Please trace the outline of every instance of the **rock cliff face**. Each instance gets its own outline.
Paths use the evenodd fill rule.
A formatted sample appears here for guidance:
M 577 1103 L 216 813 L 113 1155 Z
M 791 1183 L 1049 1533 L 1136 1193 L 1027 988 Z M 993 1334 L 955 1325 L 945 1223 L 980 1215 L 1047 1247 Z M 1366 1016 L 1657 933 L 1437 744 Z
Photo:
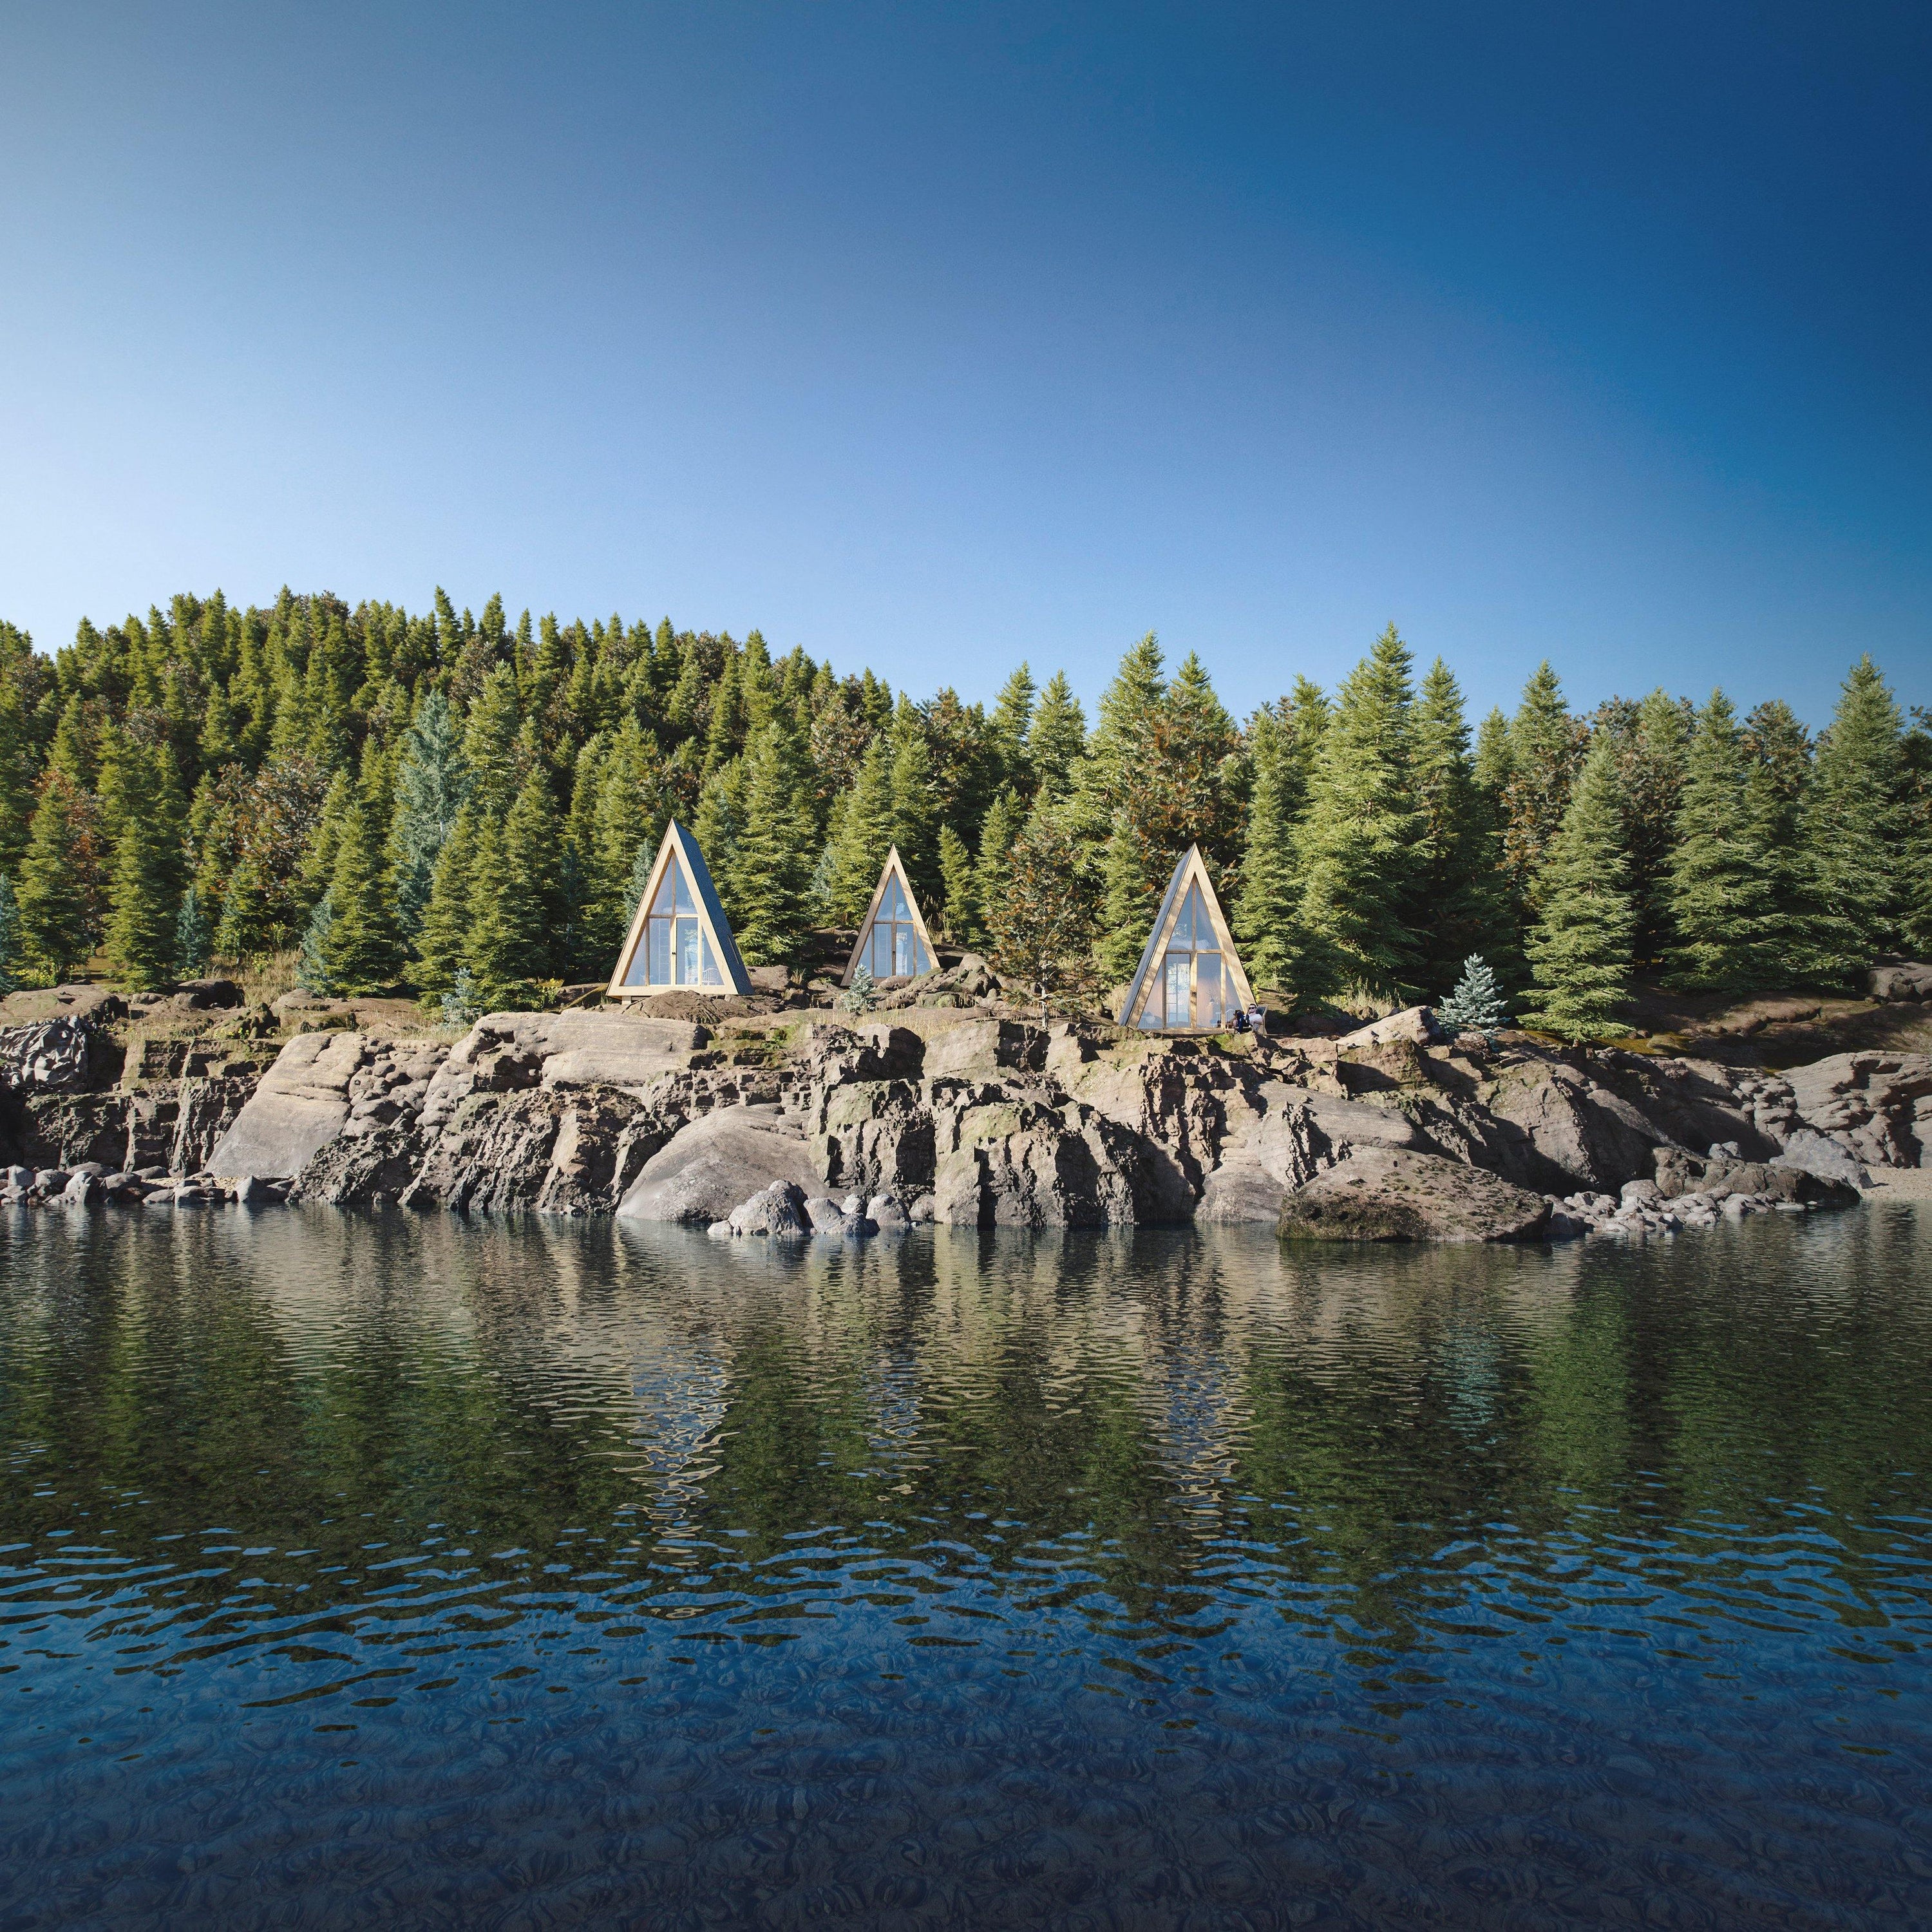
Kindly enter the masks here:
M 298 1035 L 263 1074 L 206 1053 L 171 1085 L 103 1091 L 120 1066 L 85 1018 L 0 1034 L 0 1102 L 20 1171 L 96 1168 L 106 1179 L 197 1173 L 302 1199 L 724 1222 L 754 1196 L 856 1200 L 848 1219 L 914 1212 L 955 1226 L 1076 1227 L 1211 1220 L 1372 1238 L 1520 1238 L 1608 1223 L 1632 1184 L 1705 1202 L 1690 1185 L 1719 1153 L 1741 1173 L 1797 1169 L 1835 1185 L 1874 1166 L 1918 1166 L 1932 1132 L 1932 1057 L 1846 1054 L 1779 1076 L 1687 1059 L 1437 1043 L 1425 1014 L 1334 1041 L 1126 1040 L 1066 1023 L 1048 1029 L 978 1012 L 919 1010 L 849 1026 L 815 1018 L 712 1039 L 702 1024 L 619 1012 L 493 1013 L 457 1042 L 380 1040 L 346 1030 Z M 1764 1199 L 1809 1200 L 1790 1179 L 1766 1181 Z

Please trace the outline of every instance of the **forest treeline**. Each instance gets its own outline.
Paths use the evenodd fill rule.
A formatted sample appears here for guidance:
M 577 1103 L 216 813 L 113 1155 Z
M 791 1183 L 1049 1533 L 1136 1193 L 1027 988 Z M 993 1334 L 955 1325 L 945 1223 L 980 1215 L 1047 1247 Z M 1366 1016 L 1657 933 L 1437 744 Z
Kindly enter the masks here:
M 1922 711 L 1908 720 L 1868 658 L 1850 668 L 1832 724 L 1816 738 L 1780 700 L 1738 716 L 1720 692 L 1699 703 L 1661 691 L 1574 713 L 1548 664 L 1472 733 L 1458 682 L 1439 658 L 1423 673 L 1392 627 L 1332 692 L 1305 680 L 1238 723 L 1193 656 L 1170 670 L 1151 634 L 1126 652 L 1090 727 L 1066 678 L 1015 670 L 990 709 L 945 689 L 924 700 L 763 642 L 640 623 L 508 620 L 499 598 L 476 618 L 439 592 L 429 612 L 286 592 L 266 608 L 184 596 L 40 656 L 25 633 L 0 622 L 0 967 L 14 982 L 51 983 L 97 956 L 137 986 L 299 947 L 307 984 L 352 994 L 398 988 L 467 1006 L 515 1005 L 608 974 L 668 818 L 695 830 L 748 963 L 796 961 L 813 928 L 855 922 L 896 843 L 934 926 L 1048 992 L 1081 999 L 1131 974 L 1176 856 L 1200 844 L 1256 985 L 1285 1000 L 1440 998 L 1473 952 L 1494 963 L 1526 1018 L 1574 1039 L 1610 1036 L 1634 978 L 1728 993 L 1852 982 L 1877 954 L 1932 947 L 1932 736 Z

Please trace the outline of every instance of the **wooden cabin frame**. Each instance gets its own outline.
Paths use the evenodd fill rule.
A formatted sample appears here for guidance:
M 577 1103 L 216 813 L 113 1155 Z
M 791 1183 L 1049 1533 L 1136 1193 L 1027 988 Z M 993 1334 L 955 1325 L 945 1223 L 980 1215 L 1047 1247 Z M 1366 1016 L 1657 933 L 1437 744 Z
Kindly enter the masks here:
M 668 824 L 607 989 L 608 998 L 634 998 L 672 990 L 689 990 L 701 993 L 749 994 L 753 989 L 708 869 L 693 835 L 674 819 Z M 674 976 L 686 963 L 676 927 L 682 919 L 694 920 L 698 928 L 699 973 L 694 981 L 673 976 L 653 980 L 631 976 L 635 967 L 648 974 L 651 966 L 649 926 L 653 908 L 674 861 L 688 890 L 692 905 L 688 913 L 674 904 L 668 916 L 667 964 Z M 715 980 L 704 976 L 706 957 L 718 974 Z
M 928 963 L 921 971 L 934 970 L 938 964 L 937 952 L 896 844 L 890 848 L 866 914 L 860 922 L 856 938 L 840 982 L 848 986 L 862 958 L 886 894 L 888 886 L 896 878 L 910 914 L 909 920 L 894 923 L 910 923 Z M 902 976 L 896 974 L 873 976 L 876 978 Z
M 1227 1030 L 1233 1012 L 1253 1006 L 1252 992 L 1198 847 L 1195 844 L 1178 861 L 1138 966 L 1123 1004 L 1118 1022 L 1124 1028 L 1158 1032 L 1214 1032 Z M 1169 948 L 1192 907 L 1193 932 L 1186 945 L 1172 953 L 1174 962 L 1186 961 L 1187 1017 L 1184 1022 L 1174 1018 L 1169 1009 L 1176 982 L 1169 969 Z M 1218 956 L 1218 985 L 1210 988 L 1202 956 Z M 1198 928 L 1204 919 L 1210 944 L 1203 944 Z

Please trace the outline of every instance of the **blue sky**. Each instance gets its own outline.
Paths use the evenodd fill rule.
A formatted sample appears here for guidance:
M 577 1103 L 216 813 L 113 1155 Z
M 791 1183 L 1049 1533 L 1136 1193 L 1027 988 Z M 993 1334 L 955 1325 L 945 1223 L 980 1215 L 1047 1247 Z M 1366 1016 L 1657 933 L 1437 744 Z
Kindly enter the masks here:
M 989 697 L 1014 662 L 1066 668 L 1089 701 L 1139 633 L 1201 655 L 1238 710 L 1307 674 L 1332 683 L 1391 618 L 1424 658 L 1445 655 L 1481 710 L 1550 656 L 1577 703 L 1651 688 L 1789 697 L 1822 722 L 1847 661 L 1870 649 L 1907 702 L 1932 702 L 1932 22 L 1925 7 L 953 6 L 96 6 L 0 10 L 0 608 L 43 646 L 182 588 L 265 602 L 281 584 L 425 605 L 431 595 L 746 631 L 910 686 Z

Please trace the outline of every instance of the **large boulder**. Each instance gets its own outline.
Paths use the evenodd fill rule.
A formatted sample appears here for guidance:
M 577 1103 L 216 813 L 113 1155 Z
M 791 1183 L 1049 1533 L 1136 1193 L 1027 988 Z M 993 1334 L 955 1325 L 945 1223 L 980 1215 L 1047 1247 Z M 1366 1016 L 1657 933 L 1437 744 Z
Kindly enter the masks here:
M 1169 1218 L 1162 1210 L 1167 1194 L 1150 1168 L 1145 1143 L 1129 1130 L 1090 1109 L 1070 1102 L 1058 1108 L 1028 1100 L 938 1108 L 935 1116 L 934 1214 L 940 1223 L 969 1226 L 1089 1227 L 1142 1223 Z
M 646 1162 L 616 1210 L 622 1216 L 644 1220 L 710 1223 L 726 1219 L 736 1206 L 776 1182 L 790 1182 L 808 1194 L 819 1192 L 806 1140 L 774 1107 L 722 1108 L 694 1120 L 679 1131 Z
M 1324 1168 L 1363 1148 L 1421 1148 L 1424 1138 L 1415 1125 L 1396 1109 L 1360 1102 L 1281 1082 L 1268 1082 L 1232 1096 L 1225 1111 L 1227 1130 L 1218 1162 L 1207 1174 L 1195 1218 L 1211 1222 L 1276 1222 L 1290 1197 Z
M 1832 1056 L 1787 1071 L 1784 1077 L 1802 1127 L 1838 1144 L 1856 1163 L 1878 1167 L 1911 1167 L 1924 1165 L 1924 1152 L 1932 1142 L 1932 1055 L 1861 1050 Z
M 1432 1008 L 1419 1005 L 1390 1014 L 1340 1036 L 1335 1043 L 1339 1049 L 1384 1046 L 1400 1042 L 1424 1046 L 1441 1037 L 1441 1029 Z
M 1547 1201 L 1482 1169 L 1410 1150 L 1384 1147 L 1360 1149 L 1301 1187 L 1284 1205 L 1277 1231 L 1285 1238 L 1366 1241 L 1508 1242 L 1541 1239 L 1551 1213 Z
M 1882 1002 L 1905 1001 L 1932 1001 L 1932 964 L 1917 962 L 1903 962 L 1871 968 L 1867 977 L 1870 998 Z
M 370 1056 L 369 1043 L 359 1032 L 344 1030 L 298 1035 L 287 1042 L 251 1097 L 208 1154 L 207 1170 L 224 1178 L 294 1178 L 319 1151 L 341 1132 L 350 1114 L 350 1081 Z
M 107 1088 L 119 1077 L 123 1062 L 122 1051 L 90 1017 L 61 1014 L 50 1018 L 0 1029 L 0 1088 L 20 1095 L 83 1092 Z
M 1784 1148 L 1768 1165 L 1774 1170 L 1789 1170 L 1856 1190 L 1869 1184 L 1870 1178 L 1863 1165 L 1839 1142 L 1806 1128 L 1792 1133 Z

